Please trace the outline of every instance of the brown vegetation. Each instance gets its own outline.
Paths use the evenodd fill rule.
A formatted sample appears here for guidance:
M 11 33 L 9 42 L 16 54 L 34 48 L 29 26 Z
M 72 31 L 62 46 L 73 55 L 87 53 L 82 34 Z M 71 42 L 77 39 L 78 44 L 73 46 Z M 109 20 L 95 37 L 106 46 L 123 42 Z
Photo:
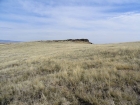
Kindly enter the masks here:
M 52 43 L 32 42 L 27 43 L 11 44 L 8 45 L 2 44 L 0 46 L 0 105 L 140 105 L 140 42 L 134 43 L 114 44 L 102 45 L 96 45 L 80 43 L 71 43 L 73 42 L 65 43 L 60 42 L 58 43 Z

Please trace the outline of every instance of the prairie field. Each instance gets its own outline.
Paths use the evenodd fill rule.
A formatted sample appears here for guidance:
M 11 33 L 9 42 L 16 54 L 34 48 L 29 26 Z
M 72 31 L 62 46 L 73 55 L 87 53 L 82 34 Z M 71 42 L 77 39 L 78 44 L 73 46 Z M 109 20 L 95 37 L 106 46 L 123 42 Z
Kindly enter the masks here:
M 0 105 L 140 105 L 140 42 L 127 43 L 109 44 L 104 44 L 100 45 L 83 43 L 65 42 L 47 42 L 33 42 L 6 44 L 0 44 Z

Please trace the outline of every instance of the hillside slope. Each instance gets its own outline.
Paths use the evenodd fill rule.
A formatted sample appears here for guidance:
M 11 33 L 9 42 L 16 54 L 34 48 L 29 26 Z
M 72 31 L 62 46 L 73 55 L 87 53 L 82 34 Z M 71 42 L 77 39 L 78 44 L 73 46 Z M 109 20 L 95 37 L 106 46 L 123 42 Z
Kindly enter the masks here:
M 140 42 L 134 43 L 114 44 L 102 45 L 96 45 L 80 43 L 76 43 L 68 42 L 70 43 L 63 42 L 53 43 L 31 42 L 26 43 L 12 44 L 0 44 L 0 105 L 139 105 L 140 101 Z

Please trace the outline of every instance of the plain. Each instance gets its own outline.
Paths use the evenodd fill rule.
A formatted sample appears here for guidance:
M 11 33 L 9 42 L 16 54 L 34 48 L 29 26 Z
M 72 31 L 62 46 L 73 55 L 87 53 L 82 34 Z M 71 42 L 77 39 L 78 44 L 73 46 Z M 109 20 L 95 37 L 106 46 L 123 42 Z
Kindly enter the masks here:
M 0 44 L 0 105 L 140 105 L 140 42 L 129 43 L 109 44 L 100 45 L 83 43 L 65 42 L 26 42 L 28 43 L 6 44 Z

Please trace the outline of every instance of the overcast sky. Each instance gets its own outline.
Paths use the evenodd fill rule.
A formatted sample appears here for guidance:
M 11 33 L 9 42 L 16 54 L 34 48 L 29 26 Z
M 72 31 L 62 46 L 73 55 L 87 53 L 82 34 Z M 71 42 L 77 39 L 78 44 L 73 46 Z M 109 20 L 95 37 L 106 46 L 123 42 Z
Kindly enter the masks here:
M 96 43 L 110 43 L 123 42 L 136 41 L 140 41 L 140 0 L 0 0 L 0 39 L 7 40 L 27 41 L 42 40 L 68 39 L 77 38 L 88 38 L 91 42 Z

